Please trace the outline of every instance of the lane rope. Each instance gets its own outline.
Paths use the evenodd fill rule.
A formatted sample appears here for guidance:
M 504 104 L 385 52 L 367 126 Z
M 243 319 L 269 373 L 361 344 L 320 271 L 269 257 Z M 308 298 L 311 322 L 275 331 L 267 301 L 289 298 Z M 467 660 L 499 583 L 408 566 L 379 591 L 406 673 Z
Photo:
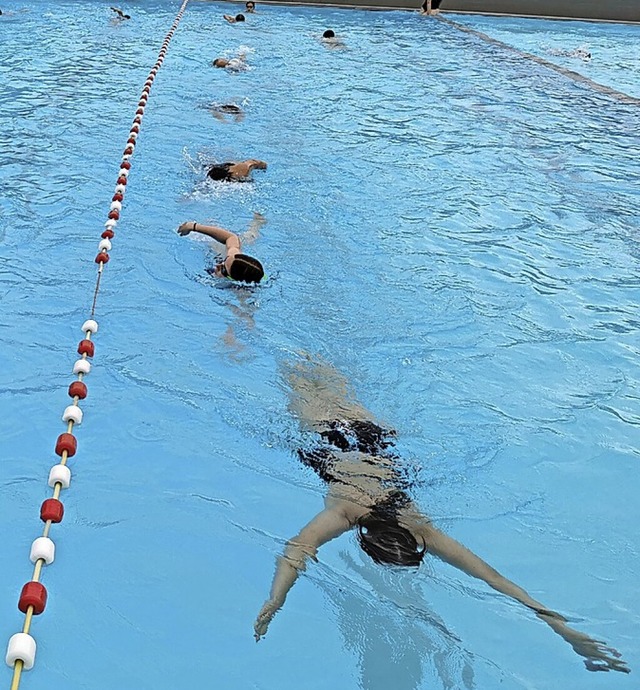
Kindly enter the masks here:
M 640 99 L 599 83 L 577 72 L 560 66 L 550 61 L 530 53 L 518 49 L 486 34 L 436 14 L 436 19 L 458 30 L 472 35 L 484 41 L 516 54 L 520 57 L 527 59 L 556 72 L 576 82 L 581 83 L 594 90 L 624 103 L 640 106 Z
M 51 468 L 47 484 L 53 489 L 53 495 L 42 503 L 39 516 L 44 523 L 43 535 L 35 539 L 31 546 L 30 559 L 34 566 L 32 579 L 23 586 L 18 603 L 18 609 L 25 615 L 22 631 L 13 635 L 9 640 L 5 661 L 14 670 L 10 690 L 18 690 L 23 671 L 29 670 L 34 666 L 36 653 L 36 641 L 30 633 L 33 617 L 41 614 L 46 608 L 47 590 L 40 581 L 43 567 L 53 562 L 55 557 L 55 545 L 50 536 L 51 526 L 62 521 L 65 507 L 59 498 L 62 490 L 69 488 L 71 476 L 67 461 L 77 453 L 77 440 L 73 433 L 74 426 L 82 423 L 83 413 L 78 403 L 87 396 L 87 387 L 83 380 L 92 368 L 89 359 L 94 357 L 95 347 L 92 337 L 98 332 L 98 324 L 94 319 L 103 270 L 110 259 L 109 254 L 122 207 L 133 156 L 143 117 L 155 76 L 162 65 L 172 38 L 188 5 L 189 0 L 184 0 L 163 42 L 156 61 L 145 82 L 123 154 L 112 200 L 95 260 L 98 265 L 96 282 L 89 319 L 84 322 L 81 328 L 85 335 L 78 345 L 77 351 L 80 356 L 73 365 L 73 373 L 78 377 L 69 385 L 68 393 L 74 402 L 65 408 L 61 419 L 67 424 L 66 431 L 58 436 L 54 451 L 60 458 L 60 462 Z

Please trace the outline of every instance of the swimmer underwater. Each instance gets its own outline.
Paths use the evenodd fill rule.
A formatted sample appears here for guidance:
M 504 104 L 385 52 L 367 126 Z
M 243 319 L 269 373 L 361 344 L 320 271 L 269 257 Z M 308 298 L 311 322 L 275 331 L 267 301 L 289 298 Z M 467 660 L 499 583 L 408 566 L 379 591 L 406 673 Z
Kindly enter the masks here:
M 327 486 L 325 506 L 296 536 L 289 540 L 283 554 L 278 559 L 269 597 L 260 611 L 254 625 L 256 641 L 265 635 L 272 619 L 285 602 L 288 593 L 309 560 L 317 560 L 318 547 L 355 528 L 359 546 L 377 564 L 417 568 L 426 556 L 435 556 L 525 606 L 567 642 L 583 660 L 588 671 L 616 671 L 629 673 L 629 669 L 616 650 L 570 627 L 566 618 L 534 599 L 522 588 L 502 575 L 473 552 L 437 528 L 429 517 L 423 515 L 408 494 L 410 484 L 394 451 L 396 432 L 377 423 L 371 414 L 351 397 L 346 379 L 329 364 L 306 356 L 306 360 L 288 366 L 289 408 L 307 431 L 315 432 L 317 442 L 308 448 L 298 449 L 297 454 L 304 465 L 314 470 Z

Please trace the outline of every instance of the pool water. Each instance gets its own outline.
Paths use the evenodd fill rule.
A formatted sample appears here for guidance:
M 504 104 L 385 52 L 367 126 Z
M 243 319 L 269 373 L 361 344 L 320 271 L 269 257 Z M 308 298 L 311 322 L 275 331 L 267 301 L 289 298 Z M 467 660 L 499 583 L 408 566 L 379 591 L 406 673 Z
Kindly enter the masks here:
M 465 26 L 481 31 L 518 49 L 551 61 L 566 69 L 576 71 L 588 78 L 636 98 L 640 98 L 640 50 L 637 25 L 576 21 L 556 21 L 533 19 L 524 20 L 506 17 L 467 16 L 462 20 Z M 566 54 L 581 48 L 592 55 L 590 60 L 582 60 Z M 580 111 L 575 115 L 580 118 Z
M 637 151 L 640 111 L 449 26 L 406 13 L 264 6 L 241 27 L 220 20 L 230 4 L 191 2 L 152 90 L 135 154 L 121 220 L 99 295 L 94 359 L 63 524 L 53 529 L 57 561 L 43 572 L 50 603 L 32 627 L 39 646 L 35 669 L 21 680 L 28 690 L 205 687 L 236 689 L 546 689 L 633 688 L 639 662 L 638 426 L 640 205 Z M 107 2 L 43 0 L 27 11 L 7 0 L 0 26 L 0 243 L 2 459 L 0 466 L 0 637 L 5 640 L 23 625 L 15 601 L 29 575 L 28 546 L 40 532 L 38 505 L 51 494 L 46 484 L 82 324 L 92 305 L 97 245 L 139 93 L 179 3 L 139 0 L 126 6 L 133 20 L 115 26 Z M 323 546 L 259 644 L 253 640 L 253 622 L 269 591 L 275 560 L 286 542 L 322 508 L 325 487 L 295 454 L 308 437 L 291 411 L 287 366 L 308 356 L 320 359 L 345 376 L 357 400 L 397 434 L 397 451 L 413 481 L 414 502 L 439 526 L 582 631 L 619 649 L 632 674 L 589 674 L 571 648 L 528 610 L 442 562 L 427 557 L 420 570 L 384 568 L 370 561 L 350 534 Z M 638 27 L 460 17 L 459 21 L 519 48 L 589 45 L 595 58 L 571 68 L 632 96 Z M 174 232 L 182 221 L 213 222 L 242 233 L 256 211 L 267 219 L 250 251 L 264 263 L 269 279 L 257 290 L 237 289 L 208 275 L 216 254 L 206 243 Z M 261 158 L 270 164 L 251 184 L 205 184 L 203 161 Z M 233 75 L 209 66 L 214 57 L 238 51 L 246 45 L 249 71 Z M 211 103 L 241 102 L 247 113 L 242 123 L 221 123 L 211 116 Z M 330 50 L 317 39 L 330 26 L 347 48 Z

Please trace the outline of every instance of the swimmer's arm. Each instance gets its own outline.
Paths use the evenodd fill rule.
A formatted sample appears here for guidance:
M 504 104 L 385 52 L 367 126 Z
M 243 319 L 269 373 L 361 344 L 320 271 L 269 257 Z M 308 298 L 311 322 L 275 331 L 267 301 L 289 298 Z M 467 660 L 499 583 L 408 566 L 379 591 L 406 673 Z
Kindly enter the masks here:
M 325 509 L 303 528 L 299 534 L 288 542 L 283 555 L 277 559 L 277 565 L 270 593 L 270 597 L 263 606 L 254 624 L 255 637 L 257 641 L 266 634 L 269 624 L 276 613 L 284 604 L 286 597 L 296 580 L 300 572 L 305 570 L 307 558 L 316 559 L 317 549 L 323 544 L 335 538 L 350 529 L 352 525 L 346 515 L 340 511 L 333 509 Z
M 246 244 L 250 244 L 257 240 L 260 234 L 260 230 L 267 222 L 266 218 L 261 214 L 254 211 L 252 220 L 250 223 L 246 232 L 242 234 L 242 241 Z
M 235 23 L 235 19 L 233 16 L 224 14 L 226 15 L 223 15 L 223 18 L 230 23 Z
M 250 159 L 245 161 L 237 162 L 229 167 L 229 172 L 233 175 L 240 178 L 245 178 L 255 169 L 267 169 L 267 163 L 256 159 Z
M 236 234 L 216 226 L 202 224 L 192 221 L 188 221 L 180 225 L 177 232 L 183 236 L 195 231 L 196 232 L 210 237 L 220 243 L 226 245 L 227 251 L 232 250 L 240 251 L 241 247 L 240 239 Z
M 427 551 L 471 576 L 483 580 L 494 589 L 516 600 L 535 611 L 550 613 L 543 604 L 535 600 L 523 589 L 503 576 L 496 570 L 471 551 L 455 540 L 442 532 L 429 523 L 420 527 L 419 532 L 424 540 Z
M 494 589 L 516 600 L 534 611 L 539 619 L 543 621 L 555 632 L 571 645 L 575 652 L 583 657 L 586 668 L 591 671 L 607 671 L 612 670 L 628 673 L 629 669 L 616 650 L 567 625 L 567 619 L 535 600 L 523 589 L 503 576 L 475 554 L 455 540 L 428 524 L 420 527 L 418 531 L 423 538 L 428 551 L 473 577 L 483 580 Z

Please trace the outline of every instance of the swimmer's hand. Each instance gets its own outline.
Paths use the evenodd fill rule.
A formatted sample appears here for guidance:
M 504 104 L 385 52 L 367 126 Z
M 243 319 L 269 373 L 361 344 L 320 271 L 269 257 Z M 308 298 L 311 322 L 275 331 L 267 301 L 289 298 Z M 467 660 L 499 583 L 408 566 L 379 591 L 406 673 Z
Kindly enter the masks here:
M 626 673 L 630 673 L 630 669 L 622 659 L 619 652 L 602 641 L 592 639 L 586 635 L 578 634 L 580 636 L 567 641 L 569 641 L 575 652 L 583 657 L 585 666 L 590 671 L 616 671 Z
M 273 599 L 269 599 L 264 604 L 254 624 L 254 636 L 257 642 L 266 634 L 269 624 L 282 605 L 282 602 L 279 602 Z
M 566 624 L 566 620 L 562 616 L 550 617 L 551 612 L 539 615 L 553 630 L 564 638 L 578 655 L 582 656 L 586 668 L 590 671 L 614 671 L 629 673 L 630 669 L 622 659 L 619 652 L 602 641 L 592 639 L 586 634 L 575 630 Z
M 182 236 L 185 236 L 192 232 L 195 224 L 194 221 L 188 221 L 181 224 L 177 230 L 178 234 Z

